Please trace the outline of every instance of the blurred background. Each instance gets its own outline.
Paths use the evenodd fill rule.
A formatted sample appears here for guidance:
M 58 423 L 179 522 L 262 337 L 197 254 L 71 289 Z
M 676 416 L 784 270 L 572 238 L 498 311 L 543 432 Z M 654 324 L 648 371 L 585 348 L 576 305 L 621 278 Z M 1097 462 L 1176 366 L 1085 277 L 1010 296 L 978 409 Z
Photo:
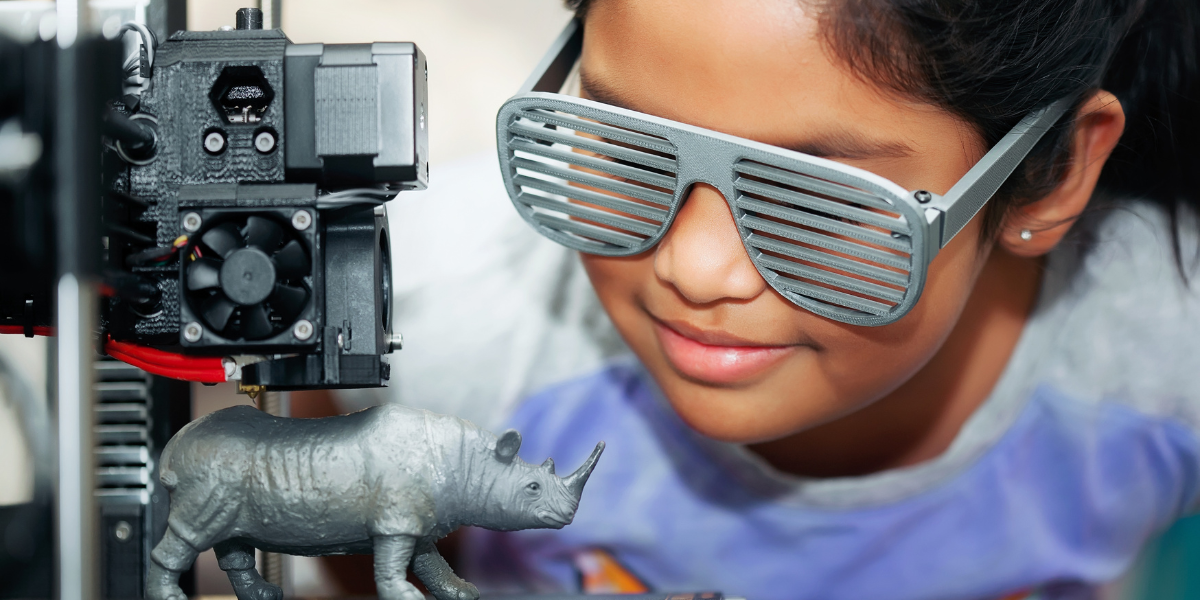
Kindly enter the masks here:
M 440 190 L 451 184 L 464 165 L 494 164 L 494 117 L 499 106 L 516 90 L 570 17 L 560 0 L 341 0 L 333 3 L 316 0 L 282 0 L 282 28 L 293 42 L 351 43 L 381 41 L 412 41 L 419 45 L 428 57 L 430 69 L 431 190 L 402 195 L 392 204 L 394 229 L 408 206 L 446 197 Z M 1200 572 L 1192 562 L 1200 553 L 1200 519 L 1184 520 L 1151 546 L 1132 573 L 1106 591 L 1105 600 L 1200 598 Z M 18 427 L 21 417 L 5 393 L 0 395 L 0 507 L 28 501 L 33 489 L 32 444 L 22 438 Z M 371 578 L 371 569 L 346 563 L 332 568 L 328 561 L 293 557 L 287 567 L 295 596 L 328 597 L 347 593 L 346 578 Z M 0 352 L 33 390 L 45 390 L 46 340 L 0 335 Z M 246 0 L 190 0 L 186 21 L 191 30 L 211 30 L 234 23 L 235 10 L 253 3 Z M 236 404 L 251 404 L 248 397 L 236 393 L 232 385 L 194 386 L 193 418 Z M 202 595 L 230 595 L 233 591 L 210 550 L 197 561 L 197 592 Z M 474 413 L 442 397 L 424 401 L 491 426 L 504 407 Z M 350 410 L 388 399 L 383 396 L 345 394 L 339 398 L 324 398 L 337 410 Z M 406 256 L 395 250 L 398 287 L 419 285 L 400 270 L 421 268 L 421 259 Z M 400 353 L 392 362 L 424 368 L 429 346 Z M 410 323 L 400 329 L 420 343 L 421 326 L 436 332 L 445 323 Z M 511 209 L 502 199 L 494 207 L 515 222 Z M 478 221 L 493 218 L 490 208 L 472 215 Z M 426 378 L 451 378 L 443 372 L 426 371 Z M 582 365 L 596 358 L 590 356 L 575 361 Z M 0 0 L 0 4 L 15 5 L 19 0 Z M 410 401 L 413 394 L 401 395 L 401 401 Z M 541 365 L 546 361 L 530 359 L 531 364 Z M 503 356 L 495 359 L 504 368 Z

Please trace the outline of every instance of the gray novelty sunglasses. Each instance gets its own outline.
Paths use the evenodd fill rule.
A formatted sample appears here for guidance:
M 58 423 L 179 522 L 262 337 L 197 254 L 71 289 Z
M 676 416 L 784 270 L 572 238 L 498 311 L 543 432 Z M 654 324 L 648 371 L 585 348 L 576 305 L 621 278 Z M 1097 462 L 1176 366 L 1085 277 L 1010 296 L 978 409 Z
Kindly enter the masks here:
M 559 93 L 582 51 L 583 27 L 572 20 L 518 94 L 504 104 L 498 114 L 498 150 L 505 186 L 520 215 L 543 235 L 573 250 L 605 256 L 628 256 L 648 251 L 664 236 L 693 184 L 710 184 L 725 196 L 750 260 L 772 288 L 793 303 L 822 316 L 853 325 L 878 326 L 896 322 L 918 302 L 931 260 L 980 210 L 1071 104 L 1065 98 L 1026 116 L 943 197 L 924 190 L 910 191 L 867 171 L 829 160 Z

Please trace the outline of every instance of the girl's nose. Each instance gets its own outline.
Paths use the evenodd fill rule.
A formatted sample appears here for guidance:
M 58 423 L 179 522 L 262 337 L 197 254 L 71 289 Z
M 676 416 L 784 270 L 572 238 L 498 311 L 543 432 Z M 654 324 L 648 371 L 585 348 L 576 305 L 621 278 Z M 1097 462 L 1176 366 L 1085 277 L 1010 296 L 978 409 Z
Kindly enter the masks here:
M 706 304 L 722 300 L 749 300 L 760 294 L 768 287 L 747 255 L 724 197 L 713 187 L 698 183 L 691 190 L 667 234 L 657 246 L 654 265 L 656 276 L 671 284 L 689 301 L 696 304 Z

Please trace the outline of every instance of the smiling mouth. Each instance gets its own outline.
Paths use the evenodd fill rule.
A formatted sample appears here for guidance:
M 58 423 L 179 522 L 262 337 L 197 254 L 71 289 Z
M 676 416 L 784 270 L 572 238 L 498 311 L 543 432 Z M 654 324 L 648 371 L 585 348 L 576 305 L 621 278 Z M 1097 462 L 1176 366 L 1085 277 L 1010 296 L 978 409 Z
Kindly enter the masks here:
M 731 385 L 745 382 L 765 373 L 796 352 L 800 346 L 792 345 L 762 345 L 724 332 L 699 329 L 680 321 L 662 321 L 653 318 L 655 332 L 664 355 L 673 368 L 683 376 L 709 385 Z

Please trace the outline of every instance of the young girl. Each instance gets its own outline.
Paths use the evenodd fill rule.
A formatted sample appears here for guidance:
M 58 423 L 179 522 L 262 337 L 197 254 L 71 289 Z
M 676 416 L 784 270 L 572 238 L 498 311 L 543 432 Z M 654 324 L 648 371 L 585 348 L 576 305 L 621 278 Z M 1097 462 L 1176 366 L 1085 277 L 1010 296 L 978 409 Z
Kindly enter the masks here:
M 1194 508 L 1200 495 L 1200 298 L 1185 283 L 1196 262 L 1200 118 L 1197 32 L 1200 8 L 1191 0 L 575 0 L 584 28 L 579 70 L 582 98 L 858 167 L 909 189 L 943 196 L 1024 117 L 1066 98 L 1070 108 L 980 211 L 932 260 L 919 301 L 901 319 L 878 326 L 852 324 L 805 309 L 762 276 L 722 191 L 695 181 L 656 245 L 631 257 L 580 254 L 599 298 L 636 357 L 530 398 L 511 420 L 524 437 L 523 458 L 579 462 L 600 438 L 609 442 L 573 524 L 560 531 L 473 533 L 467 545 L 468 576 L 485 587 L 630 591 L 714 589 L 755 599 L 1085 598 L 1127 569 L 1144 541 Z

